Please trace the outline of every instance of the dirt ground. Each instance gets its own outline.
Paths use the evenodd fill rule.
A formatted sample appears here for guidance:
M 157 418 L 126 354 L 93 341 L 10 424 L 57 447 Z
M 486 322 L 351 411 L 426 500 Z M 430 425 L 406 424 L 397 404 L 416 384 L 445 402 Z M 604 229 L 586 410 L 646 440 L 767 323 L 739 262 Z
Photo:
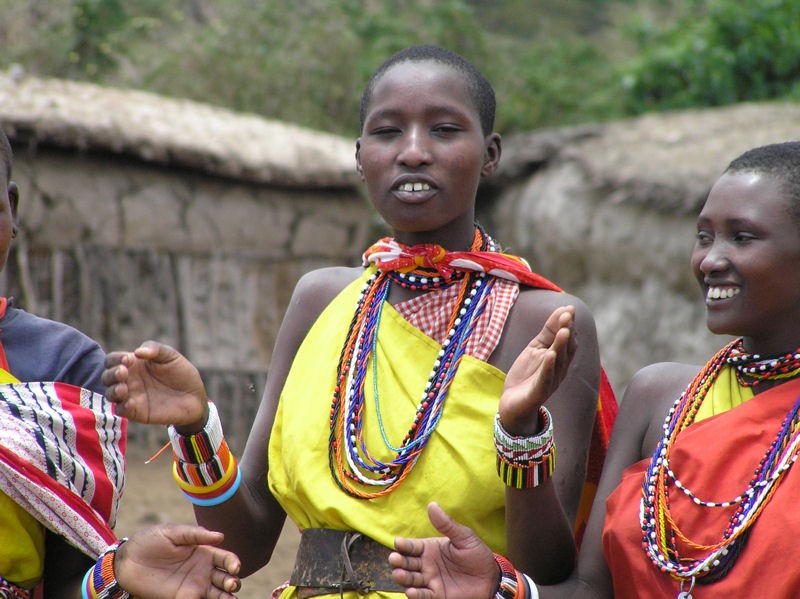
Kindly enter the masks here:
M 128 452 L 127 467 L 127 486 L 121 502 L 116 530 L 118 536 L 124 536 L 138 529 L 164 522 L 195 524 L 191 504 L 181 495 L 171 475 L 171 461 L 168 453 L 149 465 L 144 463 L 154 452 L 145 452 L 139 448 L 131 447 Z M 288 578 L 293 564 L 299 537 L 297 530 L 291 522 L 287 522 L 271 562 L 259 572 L 243 580 L 243 587 L 237 596 L 243 599 L 268 599 L 272 590 Z

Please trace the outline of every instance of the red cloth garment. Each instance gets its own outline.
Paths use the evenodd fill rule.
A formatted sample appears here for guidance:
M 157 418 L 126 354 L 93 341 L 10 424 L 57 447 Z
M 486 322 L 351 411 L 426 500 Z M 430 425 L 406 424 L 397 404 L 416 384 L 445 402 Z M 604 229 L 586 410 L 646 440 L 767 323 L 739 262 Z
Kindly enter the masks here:
M 673 446 L 670 464 L 677 477 L 697 496 L 706 501 L 723 502 L 734 498 L 744 491 L 754 472 L 800 394 L 800 380 L 796 379 L 759 394 L 737 407 L 694 424 L 680 433 Z M 797 499 L 800 492 L 800 473 L 795 465 L 787 471 L 774 494 L 753 525 L 740 555 L 725 577 L 708 585 L 696 584 L 691 592 L 693 599 L 751 596 L 761 596 L 776 599 L 797 597 L 800 589 L 800 569 L 793 566 L 800 554 L 797 538 L 800 533 L 800 512 L 797 508 Z M 644 473 L 650 462 L 648 457 L 626 470 L 618 487 L 608 499 L 603 539 L 603 550 L 612 575 L 616 599 L 637 599 L 677 597 L 680 590 L 679 582 L 657 569 L 643 550 L 639 513 Z M 698 507 L 683 493 L 673 487 L 669 496 L 672 512 L 680 529 L 695 543 L 712 544 L 719 542 L 736 506 L 725 508 Z M 678 540 L 680 554 L 695 557 L 704 554 L 694 553 Z

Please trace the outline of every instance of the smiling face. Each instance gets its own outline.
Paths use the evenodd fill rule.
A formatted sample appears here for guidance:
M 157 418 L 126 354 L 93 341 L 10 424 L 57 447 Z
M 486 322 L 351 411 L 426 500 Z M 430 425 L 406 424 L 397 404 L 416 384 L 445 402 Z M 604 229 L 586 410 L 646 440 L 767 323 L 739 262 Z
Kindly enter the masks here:
M 800 227 L 789 211 L 789 206 L 779 180 L 764 174 L 752 172 L 725 173 L 712 188 L 697 221 L 697 236 L 691 259 L 692 268 L 705 294 L 708 328 L 714 333 L 744 336 L 748 351 L 769 356 L 791 351 L 800 346 Z
M 464 75 L 451 67 L 433 61 L 407 62 L 395 64 L 376 81 L 356 151 L 358 169 L 365 183 L 371 202 L 393 230 L 396 238 L 406 244 L 437 243 L 449 249 L 468 249 L 473 239 L 475 197 L 481 177 L 493 174 L 500 156 L 500 139 L 497 134 L 483 135 L 477 107 L 472 102 Z

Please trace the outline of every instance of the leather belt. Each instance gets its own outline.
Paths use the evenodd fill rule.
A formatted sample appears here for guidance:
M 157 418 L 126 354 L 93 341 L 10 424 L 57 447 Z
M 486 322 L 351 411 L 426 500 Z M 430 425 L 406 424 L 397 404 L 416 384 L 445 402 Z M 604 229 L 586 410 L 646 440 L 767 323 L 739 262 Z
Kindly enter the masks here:
M 298 587 L 297 594 L 299 599 L 304 599 L 326 594 L 342 594 L 346 591 L 355 591 L 362 595 L 374 591 L 384 591 L 403 592 L 404 588 L 396 583 L 391 577 L 391 567 L 388 562 L 388 556 L 391 550 L 368 537 L 356 532 L 316 528 L 310 528 L 302 531 L 294 567 L 290 580 L 291 585 Z

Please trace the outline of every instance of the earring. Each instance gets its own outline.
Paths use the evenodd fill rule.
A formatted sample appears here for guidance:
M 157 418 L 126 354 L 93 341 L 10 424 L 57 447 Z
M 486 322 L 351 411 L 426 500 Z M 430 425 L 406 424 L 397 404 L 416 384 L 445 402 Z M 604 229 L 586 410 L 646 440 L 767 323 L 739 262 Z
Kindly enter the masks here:
M 16 238 L 17 236 L 18 230 L 16 226 L 12 226 L 12 238 Z

